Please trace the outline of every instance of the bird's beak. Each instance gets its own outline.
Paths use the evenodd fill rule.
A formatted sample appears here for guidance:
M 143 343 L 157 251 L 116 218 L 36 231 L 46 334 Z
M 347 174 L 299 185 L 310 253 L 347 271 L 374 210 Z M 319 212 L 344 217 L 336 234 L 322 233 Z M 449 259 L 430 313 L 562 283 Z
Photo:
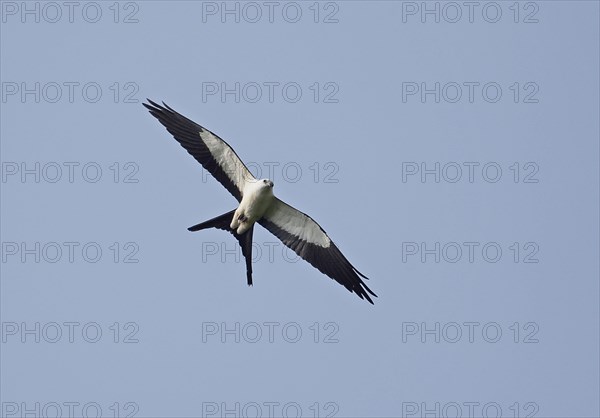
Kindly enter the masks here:
M 274 183 L 271 181 L 270 180 L 269 184 L 272 189 L 274 187 Z

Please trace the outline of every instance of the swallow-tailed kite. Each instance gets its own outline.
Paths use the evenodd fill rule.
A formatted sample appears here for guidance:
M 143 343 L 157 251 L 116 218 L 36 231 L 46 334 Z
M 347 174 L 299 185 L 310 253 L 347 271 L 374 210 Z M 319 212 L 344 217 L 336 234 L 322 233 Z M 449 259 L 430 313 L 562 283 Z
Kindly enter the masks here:
M 273 182 L 268 179 L 257 180 L 250 172 L 235 152 L 226 142 L 210 131 L 178 113 L 165 104 L 160 105 L 148 100 L 149 104 L 143 103 L 149 111 L 199 163 L 217 179 L 239 202 L 237 209 L 191 227 L 190 232 L 214 227 L 230 232 L 239 242 L 246 261 L 248 285 L 252 285 L 252 267 L 251 260 L 253 228 L 256 221 L 272 233 L 299 256 L 361 298 L 373 303 L 369 295 L 376 296 L 361 278 L 368 279 L 350 263 L 322 228 L 309 216 L 278 199 L 273 194 Z

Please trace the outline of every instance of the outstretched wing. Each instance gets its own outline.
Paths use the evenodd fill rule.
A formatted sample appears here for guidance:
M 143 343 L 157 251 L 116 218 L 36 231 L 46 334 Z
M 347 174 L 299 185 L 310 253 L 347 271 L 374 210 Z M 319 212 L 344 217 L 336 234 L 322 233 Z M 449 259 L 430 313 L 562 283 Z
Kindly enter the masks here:
M 344 286 L 351 292 L 356 293 L 361 299 L 365 298 L 373 304 L 372 298 L 368 295 L 378 296 L 371 291 L 361 278 L 368 279 L 351 264 L 331 240 L 323 229 L 309 216 L 276 198 L 274 202 L 263 217 L 258 222 L 278 238 L 298 255 L 320 271 Z
M 142 103 L 190 154 L 239 201 L 241 201 L 245 182 L 256 180 L 235 152 L 226 142 L 213 133 L 178 113 L 165 104 L 161 106 L 148 99 L 149 104 Z

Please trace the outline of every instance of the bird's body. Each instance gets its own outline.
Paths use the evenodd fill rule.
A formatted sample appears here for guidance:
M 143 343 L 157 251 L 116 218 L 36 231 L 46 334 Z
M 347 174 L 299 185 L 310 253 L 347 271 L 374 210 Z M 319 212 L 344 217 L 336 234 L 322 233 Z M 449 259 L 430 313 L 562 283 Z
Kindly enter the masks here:
M 242 234 L 251 228 L 255 222 L 262 218 L 267 210 L 274 201 L 273 189 L 274 183 L 266 178 L 261 180 L 248 180 L 244 186 L 242 199 L 238 207 L 235 212 L 230 226 L 232 230 L 236 230 L 237 234 Z
M 250 172 L 232 148 L 223 140 L 213 133 L 178 113 L 166 105 L 162 106 L 150 101 L 144 105 L 189 153 L 223 185 L 238 201 L 237 208 L 217 217 L 190 227 L 189 231 L 197 231 L 209 228 L 218 228 L 231 233 L 238 241 L 246 261 L 247 283 L 252 286 L 252 242 L 254 225 L 258 223 L 272 233 L 297 254 L 320 271 L 344 286 L 348 290 L 373 303 L 370 295 L 376 296 L 362 279 L 368 279 L 354 267 L 341 252 L 326 233 L 311 217 L 287 204 L 273 195 L 273 182 L 267 179 L 258 180 Z

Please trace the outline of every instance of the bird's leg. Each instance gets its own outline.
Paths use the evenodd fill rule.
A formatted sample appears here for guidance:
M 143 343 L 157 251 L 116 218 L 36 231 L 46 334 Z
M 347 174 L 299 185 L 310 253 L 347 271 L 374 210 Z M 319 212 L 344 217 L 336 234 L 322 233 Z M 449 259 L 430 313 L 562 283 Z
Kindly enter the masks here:
M 245 215 L 244 210 L 243 208 L 238 207 L 238 208 L 234 214 L 234 215 L 231 222 L 230 227 L 233 230 L 238 230 L 239 227 L 248 220 L 247 216 Z
M 249 230 L 252 226 L 247 216 L 243 213 L 238 216 L 238 227 L 236 231 L 240 236 L 242 234 Z
M 239 217 L 240 215 L 238 214 L 239 210 L 239 207 L 235 212 L 233 216 L 230 224 L 230 228 L 235 231 L 238 227 L 240 223 L 239 221 Z

